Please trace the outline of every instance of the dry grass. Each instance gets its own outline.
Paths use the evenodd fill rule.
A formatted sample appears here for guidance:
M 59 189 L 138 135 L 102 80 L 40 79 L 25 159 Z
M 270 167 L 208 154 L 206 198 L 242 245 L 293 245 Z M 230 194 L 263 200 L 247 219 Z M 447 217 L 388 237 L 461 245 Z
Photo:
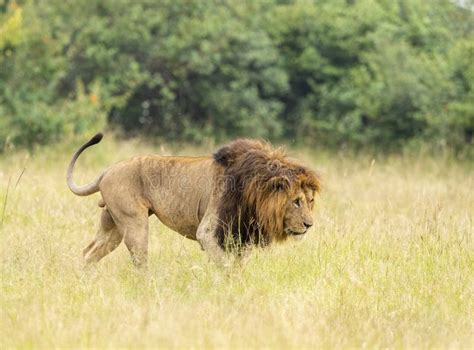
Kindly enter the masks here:
M 58 147 L 29 158 L 17 154 L 0 159 L 0 216 L 9 181 L 9 192 L 1 234 L 1 348 L 164 347 L 230 348 L 263 347 L 279 348 L 324 347 L 331 348 L 364 347 L 472 347 L 474 326 L 473 165 L 455 162 L 447 158 L 393 157 L 373 163 L 370 158 L 300 152 L 292 153 L 321 171 L 325 180 L 325 190 L 320 200 L 315 228 L 305 240 L 254 252 L 246 268 L 225 273 L 211 264 L 195 242 L 189 241 L 152 220 L 149 272 L 143 275 L 132 268 L 128 253 L 123 245 L 94 268 L 84 269 L 80 252 L 94 236 L 98 220 L 97 195 L 82 199 L 72 195 L 65 185 L 65 170 L 72 148 Z M 118 143 L 106 138 L 104 143 L 88 151 L 78 164 L 78 180 L 85 183 L 107 164 L 134 154 L 153 152 L 150 147 L 136 142 Z M 25 165 L 26 169 L 17 186 L 17 180 Z M 155 152 L 168 153 L 166 149 L 156 148 Z

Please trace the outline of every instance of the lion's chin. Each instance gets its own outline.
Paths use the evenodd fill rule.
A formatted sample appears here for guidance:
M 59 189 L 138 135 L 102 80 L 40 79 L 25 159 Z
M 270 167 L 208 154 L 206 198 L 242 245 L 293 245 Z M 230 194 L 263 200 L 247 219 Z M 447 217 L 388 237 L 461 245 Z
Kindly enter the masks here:
M 289 229 L 286 231 L 288 236 L 293 238 L 295 240 L 299 240 L 303 239 L 306 235 L 306 230 L 301 232 L 297 231 L 294 231 L 290 229 Z
M 297 235 L 291 234 L 289 236 L 290 238 L 295 241 L 300 241 L 305 239 L 306 238 L 306 234 L 305 233 L 301 233 L 299 234 L 295 234 Z

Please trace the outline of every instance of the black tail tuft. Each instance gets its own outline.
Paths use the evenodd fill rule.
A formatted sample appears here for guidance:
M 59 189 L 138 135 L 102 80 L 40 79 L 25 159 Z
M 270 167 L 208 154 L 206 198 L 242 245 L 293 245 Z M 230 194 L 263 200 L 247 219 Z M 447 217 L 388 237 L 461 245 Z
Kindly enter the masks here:
M 97 133 L 94 137 L 89 140 L 86 145 L 89 146 L 94 145 L 98 143 L 102 140 L 103 136 L 103 134 L 101 133 Z

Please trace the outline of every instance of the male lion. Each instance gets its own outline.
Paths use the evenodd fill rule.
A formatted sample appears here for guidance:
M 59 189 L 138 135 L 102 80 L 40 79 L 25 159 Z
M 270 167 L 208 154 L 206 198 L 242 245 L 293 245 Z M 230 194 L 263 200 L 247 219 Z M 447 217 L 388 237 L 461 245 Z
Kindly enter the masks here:
M 73 181 L 73 167 L 80 154 L 87 148 L 100 142 L 103 135 L 99 133 L 77 150 L 70 163 L 67 172 L 67 183 L 71 191 L 77 195 L 86 196 L 100 191 L 102 196 L 99 205 L 102 209 L 100 228 L 96 237 L 83 251 L 86 262 L 96 262 L 115 249 L 124 240 L 135 265 L 140 266 L 146 264 L 148 249 L 148 217 L 154 214 L 167 226 L 188 238 L 197 240 L 213 261 L 222 264 L 225 260 L 226 251 L 241 252 L 243 248 L 253 245 L 265 246 L 274 241 L 283 241 L 289 236 L 304 235 L 313 224 L 312 214 L 315 194 L 321 190 L 318 174 L 287 158 L 282 150 L 272 148 L 268 143 L 245 139 L 239 139 L 220 149 L 211 157 L 184 157 L 142 156 L 118 163 L 107 169 L 93 182 L 84 186 L 77 186 Z

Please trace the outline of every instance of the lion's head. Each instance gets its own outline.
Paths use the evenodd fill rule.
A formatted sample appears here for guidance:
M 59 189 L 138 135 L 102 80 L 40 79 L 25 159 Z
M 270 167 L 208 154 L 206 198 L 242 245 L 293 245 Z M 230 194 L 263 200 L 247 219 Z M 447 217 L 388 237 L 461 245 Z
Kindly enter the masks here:
M 282 149 L 274 149 L 266 142 L 243 139 L 239 139 L 222 148 L 214 154 L 215 161 L 224 167 L 224 191 L 219 210 L 220 225 L 217 231 L 217 235 L 222 246 L 226 247 L 226 242 L 229 238 L 240 245 L 252 243 L 262 245 L 266 245 L 273 241 L 283 241 L 289 236 L 297 236 L 306 233 L 313 223 L 314 197 L 320 190 L 320 180 L 318 175 L 313 171 L 294 161 L 288 159 Z

